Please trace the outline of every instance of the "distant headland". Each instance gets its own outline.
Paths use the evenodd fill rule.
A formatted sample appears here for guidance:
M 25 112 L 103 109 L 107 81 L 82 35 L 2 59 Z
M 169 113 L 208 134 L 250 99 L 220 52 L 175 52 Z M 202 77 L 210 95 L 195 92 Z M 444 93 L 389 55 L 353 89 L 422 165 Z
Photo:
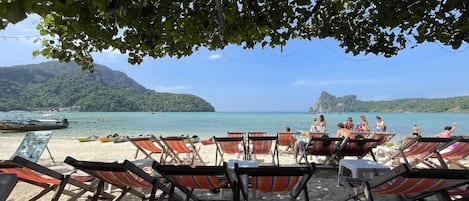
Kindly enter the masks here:
M 414 98 L 400 99 L 385 101 L 363 101 L 357 100 L 357 95 L 348 95 L 341 97 L 337 97 L 323 91 L 315 104 L 309 108 L 309 112 L 469 112 L 469 96 L 442 98 Z

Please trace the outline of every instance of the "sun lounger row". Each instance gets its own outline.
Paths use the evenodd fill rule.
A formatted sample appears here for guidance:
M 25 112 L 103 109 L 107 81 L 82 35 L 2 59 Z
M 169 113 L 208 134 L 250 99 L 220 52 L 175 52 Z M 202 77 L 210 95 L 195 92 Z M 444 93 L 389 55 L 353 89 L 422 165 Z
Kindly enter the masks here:
M 65 160 L 66 163 L 90 175 L 80 177 L 69 174 L 63 174 L 47 168 L 18 156 L 12 160 L 0 162 L 0 172 L 16 175 L 22 181 L 44 188 L 44 190 L 30 200 L 38 200 L 52 190 L 56 191 L 52 200 L 59 200 L 63 194 L 69 195 L 71 200 L 75 200 L 86 194 L 91 200 L 105 199 L 120 200 L 125 199 L 125 195 L 129 193 L 142 199 L 155 200 L 161 198 L 171 200 L 200 200 L 194 192 L 195 189 L 215 190 L 223 188 L 231 190 L 231 200 L 249 200 L 249 191 L 253 190 L 261 192 L 291 192 L 292 201 L 302 193 L 306 201 L 309 199 L 307 184 L 315 170 L 315 165 L 311 164 L 294 167 L 263 166 L 249 167 L 242 167 L 236 163 L 231 165 L 215 166 L 164 165 L 154 161 L 150 166 L 158 173 L 152 175 L 132 162 L 127 160 L 121 163 L 113 162 L 81 161 L 68 156 Z M 104 191 L 106 183 L 120 189 L 120 194 L 116 196 Z M 77 187 L 76 191 L 64 190 L 68 184 Z M 10 187 L 14 186 L 16 180 L 9 183 Z M 144 192 L 140 189 L 150 189 Z

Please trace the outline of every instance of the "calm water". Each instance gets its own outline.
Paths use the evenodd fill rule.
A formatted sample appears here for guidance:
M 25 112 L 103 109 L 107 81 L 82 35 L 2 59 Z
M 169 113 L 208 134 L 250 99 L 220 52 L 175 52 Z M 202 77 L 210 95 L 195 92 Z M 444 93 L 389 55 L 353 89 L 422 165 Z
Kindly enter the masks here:
M 302 113 L 226 113 L 222 112 L 206 113 L 160 113 L 132 112 L 62 112 L 53 115 L 62 118 L 68 118 L 70 125 L 68 129 L 54 130 L 54 137 L 62 137 L 69 138 L 81 136 L 88 136 L 94 134 L 104 136 L 116 133 L 124 135 L 130 135 L 151 134 L 168 136 L 185 134 L 192 135 L 197 135 L 204 139 L 214 135 L 219 136 L 224 136 L 228 130 L 235 131 L 266 131 L 270 134 L 274 134 L 278 131 L 282 131 L 285 126 L 291 127 L 293 131 L 298 130 L 308 130 L 310 126 L 313 115 Z M 370 128 L 374 128 L 376 115 L 380 115 L 387 124 L 388 131 L 393 132 L 397 132 L 399 136 L 403 137 L 409 135 L 414 124 L 418 124 L 424 136 L 432 136 L 443 130 L 444 126 L 451 125 L 456 122 L 458 127 L 454 134 L 469 134 L 469 113 L 344 113 L 340 114 L 325 114 L 328 132 L 335 134 L 337 123 L 345 121 L 347 117 L 352 117 L 355 124 L 359 122 L 359 115 L 364 114 L 369 120 Z M 27 113 L 23 116 L 40 118 L 44 113 Z M 4 112 L 0 114 L 0 119 L 11 118 L 13 114 Z M 24 133 L 6 133 L 0 134 L 6 136 L 24 135 Z

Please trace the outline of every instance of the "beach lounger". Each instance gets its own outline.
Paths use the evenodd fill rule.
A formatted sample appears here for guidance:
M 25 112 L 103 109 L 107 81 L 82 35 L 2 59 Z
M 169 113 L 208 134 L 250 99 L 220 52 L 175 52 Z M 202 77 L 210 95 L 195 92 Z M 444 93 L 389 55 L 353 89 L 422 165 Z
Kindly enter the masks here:
M 437 149 L 437 150 L 434 156 L 435 157 L 437 158 L 440 164 L 441 165 L 435 167 L 439 168 L 437 167 L 448 169 L 450 164 L 451 165 L 455 165 L 462 169 L 469 169 L 469 167 L 466 166 L 460 163 L 459 161 L 469 155 L 469 139 L 466 139 L 461 136 L 459 136 L 457 140 L 454 144 L 447 144 L 447 146 L 443 146 Z
M 467 170 L 456 170 L 434 169 L 414 169 L 406 164 L 401 164 L 401 165 L 388 172 L 369 180 L 362 180 L 354 178 L 345 177 L 343 182 L 348 190 L 350 198 L 364 197 L 367 200 L 373 200 L 373 195 L 394 195 L 398 196 L 403 200 L 420 200 L 427 197 L 436 196 L 438 200 L 442 200 L 451 201 L 448 190 L 463 186 L 469 183 L 469 175 Z
M 248 160 L 255 160 L 257 159 L 257 155 L 271 155 L 272 157 L 272 164 L 276 164 L 278 165 L 279 160 L 277 144 L 277 136 L 250 136 L 249 134 L 248 139 L 248 146 L 246 147 L 248 155 L 247 154 Z M 272 145 L 274 145 L 273 147 L 272 149 Z
M 66 163 L 99 179 L 99 183 L 95 194 L 92 200 L 98 200 L 99 196 L 104 190 L 104 184 L 107 183 L 121 189 L 121 194 L 115 200 L 122 200 L 126 194 L 130 193 L 144 200 L 148 199 L 151 200 L 155 200 L 157 190 L 161 190 L 163 192 L 159 198 L 163 197 L 169 193 L 169 188 L 162 183 L 160 177 L 152 176 L 136 165 L 126 159 L 123 163 L 91 162 L 93 161 L 80 161 L 68 156 L 65 160 Z M 148 195 L 141 191 L 142 187 L 144 189 L 151 189 L 150 194 Z M 182 200 L 179 196 L 178 200 Z
M 52 131 L 30 131 L 32 132 L 27 132 L 25 136 L 15 152 L 12 156 L 11 159 L 12 159 L 16 156 L 20 156 L 31 161 L 36 163 L 39 159 L 41 156 L 44 150 L 48 150 L 47 151 L 52 161 L 52 162 L 56 163 L 55 162 L 51 153 L 47 145 L 48 145 L 49 141 L 52 136 Z
M 4 201 L 7 200 L 8 197 L 11 192 L 15 186 L 18 180 L 18 177 L 14 174 L 0 173 L 0 201 Z
M 214 136 L 213 138 L 215 142 L 217 147 L 216 151 L 215 164 L 221 165 L 224 161 L 224 156 L 227 154 L 233 154 L 237 155 L 237 160 L 241 154 L 243 155 L 242 159 L 244 160 L 245 158 L 245 154 L 243 153 L 246 153 L 244 143 L 245 145 L 244 138 L 242 137 L 216 137 Z M 220 161 L 218 163 L 218 157 L 220 157 Z
M 282 146 L 290 147 L 293 148 L 293 146 L 296 141 L 295 133 L 289 132 L 278 132 L 277 135 L 277 147 Z
M 438 149 L 442 147 L 446 147 L 454 143 L 458 140 L 455 138 L 446 138 L 424 137 L 418 136 L 416 137 L 412 137 L 406 138 L 403 144 L 399 150 L 395 153 L 386 158 L 382 163 L 386 163 L 391 160 L 398 157 L 403 159 L 405 163 L 411 166 L 415 167 L 417 164 L 422 163 L 430 167 L 433 167 L 433 165 L 428 163 L 426 160 L 430 155 L 435 154 Z M 409 157 L 414 160 L 409 163 Z
M 204 165 L 205 163 L 202 159 L 197 149 L 193 143 L 190 139 L 189 136 L 181 137 L 166 137 L 160 136 L 160 138 L 163 143 L 166 147 L 167 151 L 176 163 L 184 163 L 184 162 L 179 155 L 182 154 L 187 154 L 191 156 L 190 158 L 190 162 L 189 162 L 192 166 L 192 164 L 197 161 Z M 188 142 L 187 144 L 184 142 Z
M 197 196 L 194 194 L 194 190 L 200 191 L 203 190 L 208 190 L 212 191 L 220 189 L 228 189 L 235 188 L 237 185 L 231 186 L 231 183 L 227 173 L 226 164 L 222 166 L 196 166 L 174 165 L 162 165 L 154 161 L 153 167 L 156 171 L 171 182 L 170 192 L 169 197 L 169 201 L 173 200 L 173 195 L 175 195 L 175 189 L 176 187 L 186 194 L 186 200 L 201 200 L 203 196 Z M 234 198 L 230 200 L 235 200 Z
M 362 138 L 350 139 L 352 138 L 346 138 L 341 144 L 337 150 L 336 154 L 335 155 L 337 161 L 347 156 L 354 156 L 360 159 L 364 157 L 369 153 L 372 157 L 374 161 L 377 161 L 372 150 L 372 149 L 376 147 L 376 145 L 379 141 L 378 139 Z
M 75 200 L 87 192 L 92 192 L 96 189 L 90 185 L 83 183 L 94 180 L 94 178 L 89 176 L 79 176 L 65 175 L 33 162 L 18 156 L 17 156 L 12 160 L 0 162 L 0 171 L 5 173 L 16 174 L 19 180 L 43 188 L 43 190 L 29 200 L 36 200 L 40 199 L 51 191 L 56 190 L 52 200 L 59 200 L 62 194 L 66 194 L 71 196 L 70 200 Z M 78 192 L 74 192 L 69 190 L 64 190 L 67 183 L 78 188 Z M 107 198 L 112 198 L 113 196 L 107 193 L 103 193 L 102 195 Z
M 252 198 L 249 197 L 249 188 L 254 192 L 264 193 L 273 192 L 289 192 L 292 200 L 296 200 L 299 195 L 303 192 L 304 200 L 308 201 L 309 199 L 307 184 L 316 169 L 314 163 L 302 166 L 295 167 L 291 166 L 286 167 L 272 166 L 246 167 L 241 167 L 235 162 L 235 172 L 239 186 L 239 190 L 236 190 L 236 194 L 240 192 L 244 200 L 257 200 L 256 197 Z M 238 195 L 235 195 L 236 198 L 242 198 Z
M 137 149 L 135 156 L 135 160 L 137 157 L 139 152 L 142 152 L 145 156 L 145 158 L 152 158 L 151 155 L 154 154 L 160 154 L 160 155 L 159 159 L 160 163 L 164 163 L 166 159 L 166 151 L 164 146 L 161 146 L 161 144 L 155 136 L 151 135 L 150 136 L 140 137 L 127 137 L 128 141 L 130 141 Z M 160 147 L 156 146 L 155 143 L 158 143 Z
M 335 165 L 337 163 L 335 160 L 334 155 L 342 142 L 345 138 L 329 137 L 312 137 L 314 138 L 310 138 L 310 142 L 307 145 L 303 154 L 300 158 L 299 161 L 300 163 L 304 158 L 306 161 L 306 163 L 309 163 L 307 157 L 308 155 L 313 156 L 325 156 L 326 158 L 325 164 Z

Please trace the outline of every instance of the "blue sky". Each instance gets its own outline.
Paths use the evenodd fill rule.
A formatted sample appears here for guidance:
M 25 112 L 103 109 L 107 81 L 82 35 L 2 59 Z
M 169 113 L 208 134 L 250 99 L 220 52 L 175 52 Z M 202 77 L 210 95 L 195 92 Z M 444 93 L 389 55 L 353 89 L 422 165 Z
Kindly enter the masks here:
M 108 51 L 94 55 L 95 62 L 125 73 L 130 77 L 147 88 L 160 92 L 187 93 L 199 96 L 211 103 L 217 111 L 223 112 L 242 111 L 295 111 L 304 112 L 317 101 L 322 90 L 337 96 L 356 94 L 359 100 L 390 100 L 402 98 L 437 98 L 469 95 L 469 67 L 464 67 L 469 57 L 468 45 L 464 44 L 458 51 L 437 43 L 427 43 L 412 49 L 408 49 L 391 58 L 372 55 L 355 57 L 345 53 L 334 40 L 329 39 L 323 40 L 315 39 L 311 41 L 293 40 L 281 52 L 279 48 L 245 50 L 236 46 L 231 46 L 219 51 L 210 51 L 203 49 L 190 56 L 181 59 L 173 58 L 164 58 L 160 59 L 146 58 L 141 65 L 131 65 L 127 63 L 127 56 L 112 51 Z M 0 31 L 0 66 L 38 63 L 48 61 L 42 57 L 32 58 L 32 52 L 41 47 L 33 42 L 38 34 L 35 28 L 38 18 L 29 18 L 15 25 L 11 25 L 5 30 Z

